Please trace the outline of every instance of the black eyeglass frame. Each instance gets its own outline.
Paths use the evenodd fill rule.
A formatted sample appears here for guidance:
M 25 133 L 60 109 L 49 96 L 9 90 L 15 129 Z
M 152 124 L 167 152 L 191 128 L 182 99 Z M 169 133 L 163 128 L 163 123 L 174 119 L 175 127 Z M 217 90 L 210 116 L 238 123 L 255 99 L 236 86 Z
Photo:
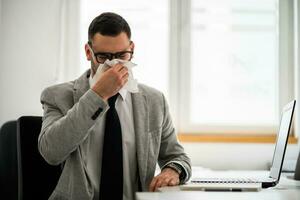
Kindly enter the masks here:
M 88 46 L 89 45 L 93 53 L 95 58 L 98 63 L 104 63 L 106 59 L 113 60 L 111 59 L 115 58 L 117 59 L 121 57 L 119 56 L 126 53 L 130 53 L 130 57 L 128 61 L 130 61 L 132 59 L 133 55 L 134 52 L 132 51 L 122 51 L 114 53 L 104 52 L 96 52 L 96 54 L 92 48 L 92 44 L 89 40 L 88 42 Z M 98 55 L 100 55 L 104 57 L 105 57 L 107 58 L 103 61 L 104 60 L 99 61 L 98 59 Z M 132 43 L 132 41 L 130 41 L 130 44 L 129 47 Z

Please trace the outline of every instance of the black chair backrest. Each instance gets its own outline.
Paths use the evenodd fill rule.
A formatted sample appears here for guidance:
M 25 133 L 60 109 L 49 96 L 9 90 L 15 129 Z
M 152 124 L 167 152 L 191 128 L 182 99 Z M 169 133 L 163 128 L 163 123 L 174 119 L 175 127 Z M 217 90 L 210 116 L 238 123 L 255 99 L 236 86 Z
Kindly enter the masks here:
M 41 130 L 42 117 L 32 116 L 22 116 L 17 121 L 17 138 L 18 146 L 17 150 L 18 152 L 19 174 L 19 199 L 25 200 L 40 199 L 48 199 L 51 194 L 54 190 L 56 186 L 61 173 L 61 166 L 52 166 L 47 163 L 40 154 L 38 150 L 38 137 Z
M 8 121 L 1 126 L 0 133 L 0 192 L 0 199 L 10 199 L 14 200 L 18 198 L 18 174 L 17 151 L 17 121 Z

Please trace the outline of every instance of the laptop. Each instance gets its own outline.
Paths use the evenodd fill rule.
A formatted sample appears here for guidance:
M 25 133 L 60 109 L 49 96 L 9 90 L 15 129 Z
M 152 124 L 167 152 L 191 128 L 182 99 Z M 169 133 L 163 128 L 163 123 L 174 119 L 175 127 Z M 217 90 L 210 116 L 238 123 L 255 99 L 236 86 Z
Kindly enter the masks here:
M 296 102 L 296 100 L 291 101 L 291 102 L 284 106 L 281 116 L 281 120 L 275 148 L 273 156 L 272 166 L 270 169 L 269 177 L 253 179 L 254 178 L 195 178 L 190 181 L 192 182 L 180 186 L 180 190 L 193 190 L 216 191 L 255 191 L 265 188 L 272 187 L 278 184 L 280 177 L 286 149 L 287 144 L 288 140 L 288 136 L 291 129 L 292 120 Z

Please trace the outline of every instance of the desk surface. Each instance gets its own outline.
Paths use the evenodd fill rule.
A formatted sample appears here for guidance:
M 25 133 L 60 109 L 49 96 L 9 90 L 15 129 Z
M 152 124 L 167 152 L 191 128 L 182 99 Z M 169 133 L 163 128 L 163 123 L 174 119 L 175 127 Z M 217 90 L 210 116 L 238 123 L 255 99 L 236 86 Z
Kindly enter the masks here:
M 180 191 L 178 186 L 174 187 L 170 187 L 160 188 L 161 192 L 140 192 L 136 193 L 136 200 L 188 200 L 199 199 L 204 200 L 221 199 L 225 199 L 258 200 L 300 200 L 300 181 L 296 181 L 290 178 L 292 174 L 282 174 L 279 184 L 275 187 L 262 190 L 258 192 L 222 192 L 188 191 Z M 218 171 L 193 169 L 193 177 L 244 177 L 265 177 L 269 174 L 267 171 Z

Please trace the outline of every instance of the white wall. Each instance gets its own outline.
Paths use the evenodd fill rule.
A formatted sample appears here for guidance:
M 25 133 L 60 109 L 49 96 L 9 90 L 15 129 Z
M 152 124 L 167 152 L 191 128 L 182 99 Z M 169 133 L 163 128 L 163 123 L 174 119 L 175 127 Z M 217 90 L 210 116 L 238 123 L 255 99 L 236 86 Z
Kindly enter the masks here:
M 59 19 L 58 0 L 44 2 L 37 0 L 2 0 L 2 22 L 1 31 L 2 35 L 1 54 L 1 60 L 0 89 L 1 93 L 0 114 L 0 125 L 8 120 L 15 119 L 22 115 L 42 115 L 42 110 L 39 101 L 40 94 L 43 88 L 53 83 L 55 75 L 55 67 L 58 61 L 56 55 L 59 45 L 58 41 L 59 34 L 58 25 Z
M 191 158 L 193 165 L 197 166 L 201 166 L 205 167 L 219 170 L 230 169 L 238 169 L 242 170 L 253 169 L 268 169 L 271 163 L 274 150 L 275 144 L 268 144 L 230 143 L 183 143 L 186 152 Z M 292 160 L 296 160 L 299 151 L 299 147 L 294 144 L 289 144 L 286 153 L 285 160 L 289 161 Z
M 0 125 L 9 120 L 16 119 L 22 115 L 42 115 L 42 109 L 39 100 L 42 90 L 46 87 L 53 84 L 59 80 L 63 79 L 61 73 L 61 68 L 69 69 L 66 65 L 74 60 L 72 56 L 65 56 L 69 49 L 62 44 L 69 42 L 67 38 L 74 40 L 74 33 L 63 31 L 65 26 L 70 26 L 68 15 L 63 9 L 68 10 L 70 2 L 76 2 L 67 0 L 2 0 L 1 13 L 2 22 L 1 29 L 1 33 L 0 88 Z M 69 37 L 62 37 L 62 34 L 68 34 Z M 69 75 L 67 80 L 72 80 Z

